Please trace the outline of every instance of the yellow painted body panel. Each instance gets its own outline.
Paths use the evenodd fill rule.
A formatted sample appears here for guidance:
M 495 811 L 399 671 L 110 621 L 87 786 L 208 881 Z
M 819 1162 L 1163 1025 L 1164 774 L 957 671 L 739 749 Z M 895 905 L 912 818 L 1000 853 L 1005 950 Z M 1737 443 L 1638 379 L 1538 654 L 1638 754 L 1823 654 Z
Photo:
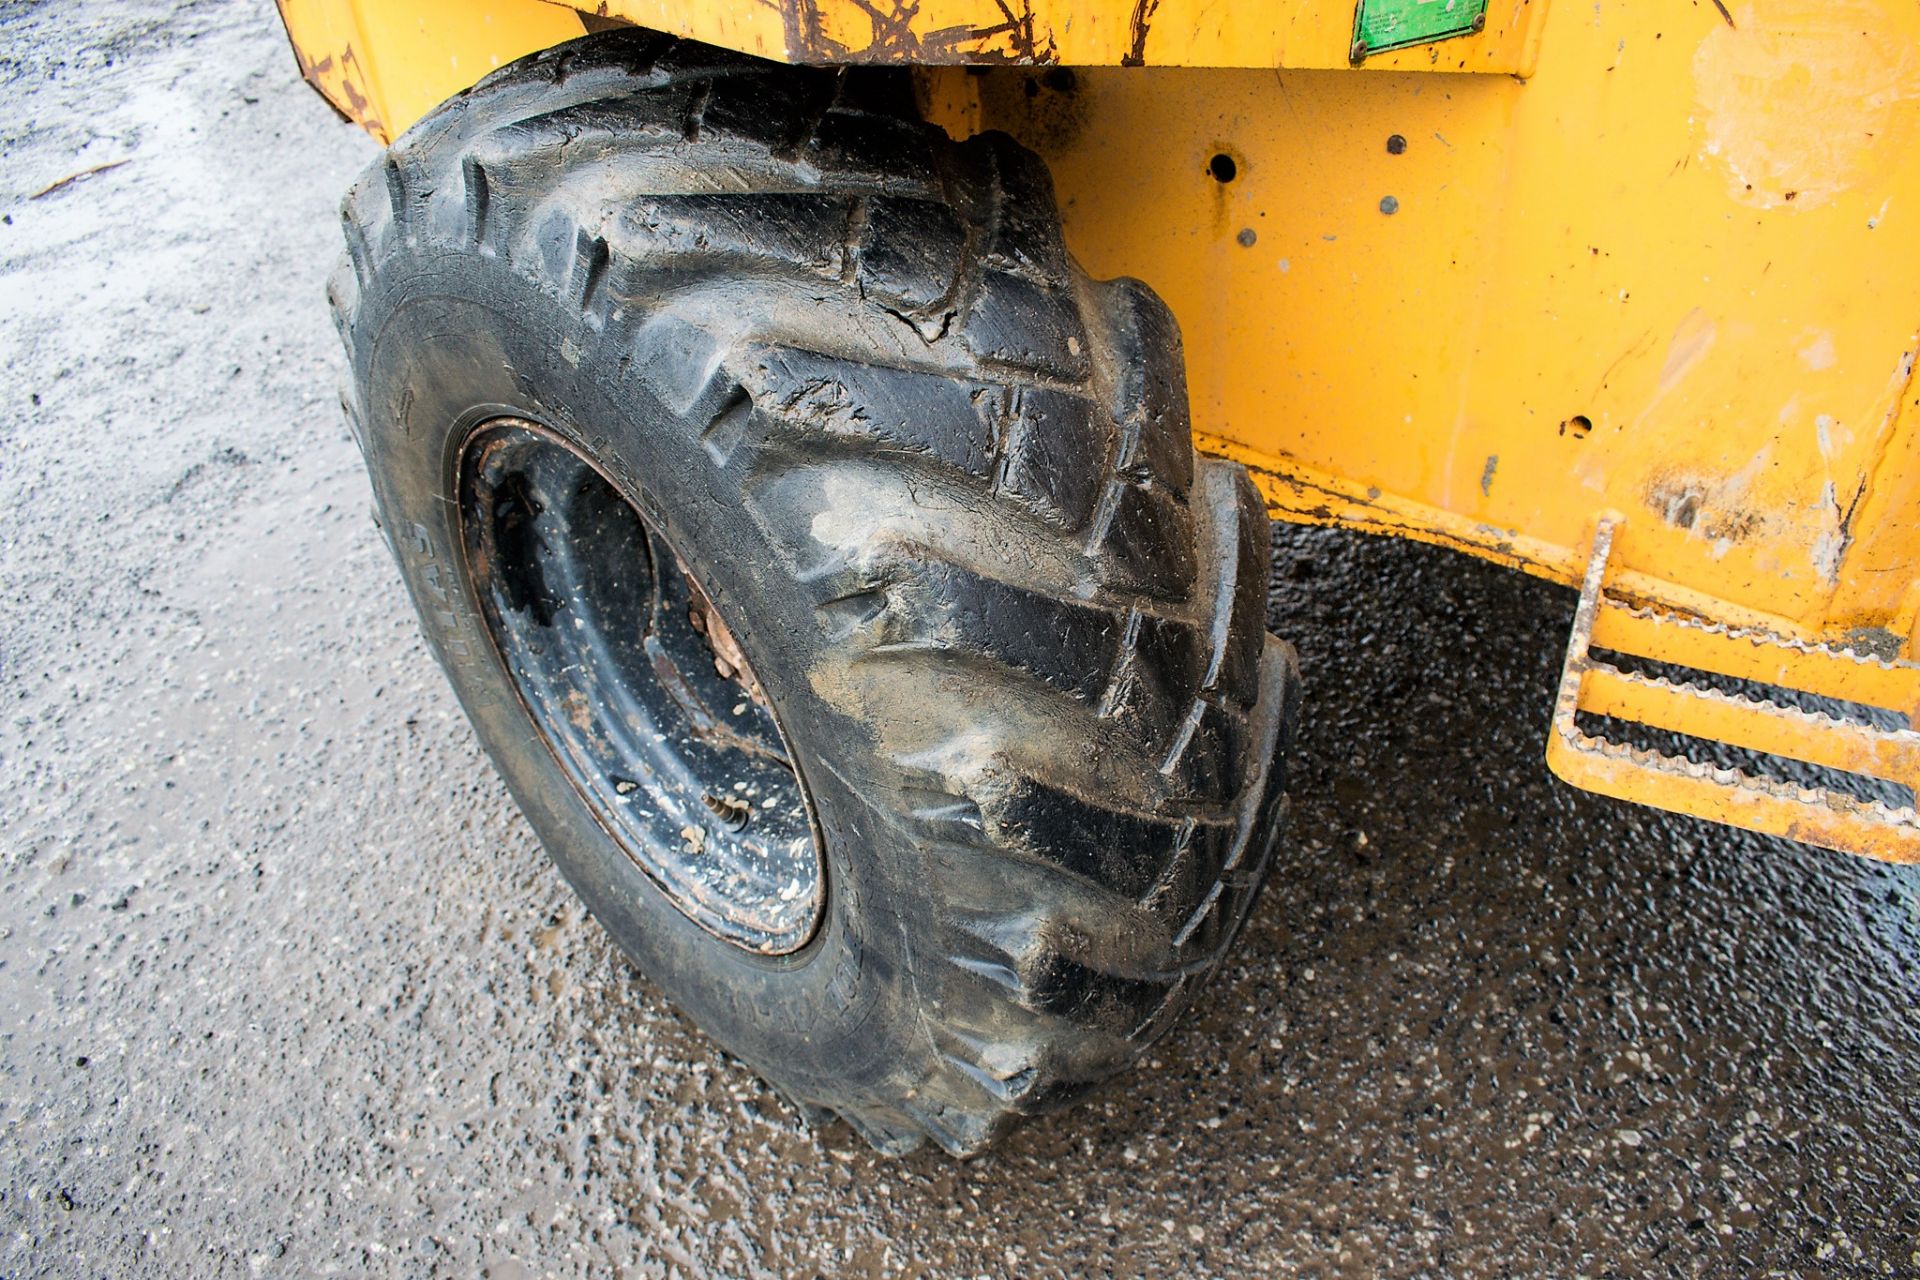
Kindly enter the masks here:
M 1255 5 L 1226 5 L 1214 0 L 1058 0 L 1010 5 L 994 0 L 786 0 L 752 3 L 729 0 L 612 0 L 592 5 L 546 0 L 276 0 L 306 78 L 345 114 L 385 142 L 494 67 L 608 24 L 628 24 L 671 32 L 770 59 L 796 63 L 1125 65 L 1262 68 L 1353 68 L 1354 13 L 1351 6 L 1317 0 Z M 1412 48 L 1372 54 L 1358 64 L 1360 70 L 1530 74 L 1548 0 L 1489 0 L 1485 30 Z
M 276 0 L 303 74 L 337 109 L 386 143 L 442 102 L 474 84 L 489 71 L 536 50 L 579 37 L 585 29 L 576 11 L 532 0 L 399 0 Z
M 1555 6 L 1533 78 L 1084 69 L 1070 94 L 1007 92 L 994 80 L 935 72 L 934 100 L 951 119 L 1012 131 L 1050 160 L 1075 252 L 1094 274 L 1137 274 L 1164 295 L 1183 325 L 1196 421 L 1207 445 L 1259 471 L 1279 515 L 1438 540 L 1572 584 L 1585 568 L 1584 532 L 1603 507 L 1626 514 L 1614 562 L 1635 591 L 1800 636 L 1863 636 L 1883 651 L 1912 644 L 1919 594 L 1920 417 L 1912 378 L 1920 315 L 1920 8 L 1887 0 L 1772 0 L 1735 9 L 1731 26 L 1709 7 Z M 1231 183 L 1208 173 L 1214 153 L 1234 159 Z

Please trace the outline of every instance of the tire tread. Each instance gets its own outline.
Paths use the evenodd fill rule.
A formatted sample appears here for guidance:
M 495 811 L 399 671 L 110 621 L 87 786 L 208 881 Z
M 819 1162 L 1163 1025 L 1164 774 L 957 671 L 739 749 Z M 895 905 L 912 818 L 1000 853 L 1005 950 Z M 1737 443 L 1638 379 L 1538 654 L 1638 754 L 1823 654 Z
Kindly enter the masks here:
M 492 252 L 594 324 L 687 325 L 682 368 L 635 370 L 709 422 L 703 441 L 716 467 L 746 473 L 747 502 L 814 596 L 821 639 L 854 667 L 881 662 L 924 691 L 959 667 L 982 674 L 967 734 L 922 751 L 883 749 L 862 791 L 928 850 L 941 923 L 913 963 L 929 1050 L 922 1079 L 898 1097 L 800 1098 L 838 1110 L 878 1150 L 899 1153 L 926 1136 L 957 1155 L 981 1150 L 1017 1116 L 1060 1102 L 1130 1062 L 1177 1016 L 1246 916 L 1266 857 L 1293 684 L 1291 651 L 1264 636 L 1265 509 L 1239 467 L 1194 461 L 1177 325 L 1138 281 L 1090 282 L 1070 260 L 1045 164 L 1002 134 L 956 142 L 903 111 L 897 77 L 783 68 L 669 37 L 622 30 L 550 49 L 495 72 L 403 137 L 342 203 L 349 252 L 329 291 L 344 332 L 367 280 L 411 236 Z M 998 552 L 881 508 L 860 555 L 821 556 L 801 534 L 795 494 L 860 486 L 882 471 L 925 475 L 1004 545 Z M 1104 763 L 1052 770 L 1005 748 L 1025 723 L 1007 718 L 1016 696 L 1044 701 L 1061 742 Z M 714 280 L 757 280 L 770 300 L 765 324 L 726 327 L 698 302 Z M 873 713 L 883 719 L 920 713 L 896 701 Z M 1022 583 L 1008 560 L 1049 567 Z

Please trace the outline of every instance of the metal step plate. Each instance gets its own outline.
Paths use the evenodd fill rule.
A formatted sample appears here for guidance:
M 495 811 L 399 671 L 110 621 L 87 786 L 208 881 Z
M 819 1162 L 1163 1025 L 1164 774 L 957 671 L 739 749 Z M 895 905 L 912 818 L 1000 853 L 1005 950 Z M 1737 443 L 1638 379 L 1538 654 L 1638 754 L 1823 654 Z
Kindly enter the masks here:
M 1911 727 L 1920 711 L 1920 664 L 1871 659 L 1843 649 L 1647 609 L 1608 597 L 1604 576 L 1619 520 L 1610 517 L 1599 522 L 1564 665 L 1547 750 L 1548 765 L 1563 781 L 1590 791 L 1771 835 L 1892 862 L 1920 863 L 1920 817 L 1910 797 L 1920 780 L 1920 734 L 1910 727 L 1885 728 L 1775 701 L 1725 692 L 1689 681 L 1633 672 L 1595 655 L 1596 649 L 1676 668 L 1896 712 Z M 1577 721 L 1583 712 L 1906 787 L 1908 802 L 1898 805 L 1709 764 L 1588 734 Z

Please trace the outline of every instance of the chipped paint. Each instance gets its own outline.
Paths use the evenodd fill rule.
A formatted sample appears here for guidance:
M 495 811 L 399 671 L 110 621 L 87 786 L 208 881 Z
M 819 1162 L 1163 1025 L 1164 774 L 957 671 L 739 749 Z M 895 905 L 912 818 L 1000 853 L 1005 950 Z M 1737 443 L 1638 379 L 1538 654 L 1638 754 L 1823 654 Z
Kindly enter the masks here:
M 1850 443 L 1851 433 L 1842 433 L 1845 438 L 1837 443 L 1835 439 L 1835 429 L 1838 424 L 1829 414 L 1817 414 L 1815 418 L 1815 428 L 1816 442 L 1823 461 L 1830 465 L 1836 455 L 1836 443 L 1843 444 Z
M 1723 475 L 1671 466 L 1656 471 L 1645 489 L 1644 501 L 1665 523 L 1716 544 L 1723 540 L 1737 544 L 1775 532 L 1782 524 L 1782 514 L 1756 504 L 1751 498 L 1755 482 L 1770 461 L 1774 448 L 1769 442 L 1740 470 Z
M 1129 45 L 1127 54 L 1122 58 L 1122 65 L 1135 66 L 1146 66 L 1145 50 L 1151 23 L 1159 7 L 1160 0 L 1136 0 L 1129 23 Z
M 1811 371 L 1818 372 L 1832 368 L 1838 361 L 1832 334 L 1826 331 L 1821 331 L 1812 337 L 1810 341 L 1797 352 L 1799 358 Z
M 1875 0 L 1829 0 L 1817 8 L 1791 0 L 1752 0 L 1735 11 L 1736 23 L 1714 24 L 1699 45 L 1692 66 L 1699 109 L 1699 156 L 1724 172 L 1732 199 L 1759 209 L 1819 207 L 1870 179 L 1911 142 L 1914 113 L 1902 107 L 1920 96 L 1920 51 L 1886 32 L 1885 6 Z
M 1145 66 L 1351 69 L 1355 16 L 1354 2 L 1226 6 L 1215 0 L 758 0 L 746 4 L 711 0 L 570 0 L 600 20 L 617 19 L 792 62 L 820 64 Z M 1485 4 L 1484 26 L 1448 42 L 1443 56 L 1430 46 L 1373 54 L 1364 61 L 1363 70 L 1530 75 L 1547 6 L 1542 0 L 1473 0 Z M 569 0 L 518 0 L 522 4 L 566 4 Z
M 1831 527 L 1823 528 L 1815 538 L 1811 551 L 1811 559 L 1816 571 L 1824 582 L 1830 585 L 1837 584 L 1840 565 L 1849 540 L 1833 482 L 1829 480 L 1823 485 L 1820 500 L 1821 511 L 1830 518 Z
M 924 0 L 854 0 L 846 4 L 831 0 L 781 0 L 788 55 L 791 61 L 918 65 L 950 63 L 1035 65 L 1059 60 L 1052 28 L 1036 16 L 1031 0 L 997 0 L 988 8 L 976 7 L 966 20 L 935 25 L 922 12 Z

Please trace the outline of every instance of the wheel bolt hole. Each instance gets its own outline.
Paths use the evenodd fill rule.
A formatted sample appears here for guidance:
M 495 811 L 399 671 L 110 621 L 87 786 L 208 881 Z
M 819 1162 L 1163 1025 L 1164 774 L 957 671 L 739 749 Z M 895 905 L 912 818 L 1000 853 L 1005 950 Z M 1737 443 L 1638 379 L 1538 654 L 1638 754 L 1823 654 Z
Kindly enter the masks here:
M 1214 155 L 1208 163 L 1208 172 L 1220 183 L 1230 183 L 1237 177 L 1237 162 L 1229 155 L 1222 152 Z
M 752 807 L 749 802 L 730 796 L 703 793 L 702 801 L 715 816 L 731 831 L 738 832 L 746 827 L 752 815 Z

